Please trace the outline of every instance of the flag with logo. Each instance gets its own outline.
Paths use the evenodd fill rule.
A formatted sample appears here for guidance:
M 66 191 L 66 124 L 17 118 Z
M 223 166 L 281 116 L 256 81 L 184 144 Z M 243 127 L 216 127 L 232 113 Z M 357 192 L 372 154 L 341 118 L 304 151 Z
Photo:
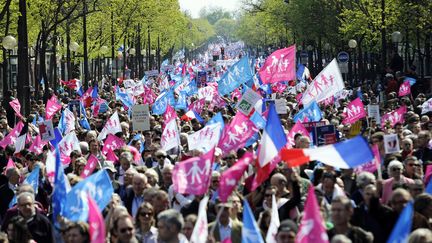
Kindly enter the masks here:
M 67 108 L 62 111 L 62 115 L 60 119 L 58 127 L 62 133 L 63 135 L 68 134 L 73 131 L 75 130 L 75 117 L 74 113 Z
M 212 168 L 213 163 L 214 159 L 214 153 L 215 149 L 213 148 L 208 152 L 200 156 L 191 158 L 189 159 L 175 164 L 172 175 L 173 185 L 174 191 L 183 194 L 202 195 L 206 193 L 210 185 Z
M 346 116 L 342 122 L 344 124 L 352 124 L 361 119 L 365 117 L 366 117 L 367 114 L 364 108 L 364 106 L 360 98 L 356 98 L 356 99 L 350 102 L 345 109 L 343 114 Z
M 106 171 L 107 170 L 100 170 L 76 184 L 67 194 L 65 198 L 64 211 L 62 215 L 68 219 L 74 222 L 81 221 L 87 221 L 89 209 L 86 197 L 89 195 L 94 199 L 99 209 L 103 210 L 108 204 L 111 200 L 112 195 L 114 191 L 111 182 L 110 178 Z
M 88 207 L 89 208 L 88 213 L 89 233 L 90 237 L 90 241 L 93 243 L 105 243 L 106 241 L 105 222 L 103 217 L 101 213 L 102 211 L 98 206 L 94 199 L 89 195 L 87 195 Z
M 218 145 L 218 147 L 222 150 L 223 154 L 227 154 L 232 151 L 237 151 L 237 149 L 244 147 L 249 138 L 256 132 L 258 132 L 258 130 L 253 122 L 246 116 L 242 112 L 237 112 L 230 124 L 230 125 L 225 128 Z
M 224 122 L 219 112 L 208 123 L 207 123 L 205 127 L 196 132 L 189 135 L 187 139 L 188 141 L 188 146 L 189 150 L 197 150 L 205 152 L 209 151 L 211 149 L 218 144 L 220 138 L 221 132 L 224 127 Z
M 63 214 L 66 211 L 64 206 L 66 202 L 66 198 L 68 185 L 68 181 L 65 179 L 64 170 L 62 164 L 60 160 L 60 152 L 57 148 L 55 151 L 55 169 L 53 193 L 52 198 L 53 216 L 53 220 L 58 226 L 58 216 Z M 47 174 L 49 170 L 48 167 L 48 157 L 53 156 L 49 150 L 47 157 Z
M 93 173 L 93 172 L 96 168 L 99 163 L 99 161 L 96 156 L 95 156 L 92 154 L 90 154 L 87 159 L 87 162 L 84 168 L 84 169 L 80 175 L 80 177 L 85 179 L 86 178 Z
M 115 151 L 113 150 L 119 149 L 126 145 L 123 139 L 116 136 L 112 134 L 108 134 L 105 141 L 104 140 L 104 145 L 102 149 L 102 154 L 106 155 L 108 152 L 110 150 Z
M 409 202 L 408 202 L 403 210 L 399 216 L 397 223 L 396 223 L 388 240 L 387 239 L 387 243 L 391 243 L 408 242 L 408 238 L 411 232 L 412 222 L 414 211 L 413 206 L 413 202 L 411 201 Z
M 394 127 L 396 123 L 399 123 L 404 124 L 405 120 L 404 115 L 407 111 L 407 107 L 405 106 L 403 106 L 391 112 L 387 113 L 381 117 L 381 126 L 384 127 L 385 127 L 387 121 L 391 127 Z
M 70 161 L 70 157 L 69 159 L 70 153 L 74 150 L 81 151 L 78 138 L 77 137 L 75 133 L 76 132 L 72 132 L 63 137 L 62 139 L 58 144 L 57 146 L 60 152 L 61 158 L 61 160 L 63 164 L 68 164 Z
M 432 98 L 430 98 L 430 99 L 423 103 L 422 105 L 422 109 L 421 114 L 425 114 L 432 111 Z
M 260 232 L 260 228 L 258 226 L 257 222 L 256 222 L 252 211 L 247 200 L 245 198 L 244 203 L 243 218 L 242 239 L 241 243 L 264 243 L 264 240 Z
M 22 114 L 20 112 L 21 107 L 20 103 L 18 99 L 14 99 L 8 103 L 10 104 L 10 105 L 15 112 L 16 116 L 20 118 L 22 121 L 23 117 Z
M 399 88 L 398 96 L 401 97 L 411 94 L 411 86 L 409 82 L 410 81 L 406 81 L 404 82 L 403 82 Z
M 2 149 L 6 148 L 7 145 L 11 144 L 15 144 L 16 141 L 21 132 L 24 126 L 24 122 L 20 121 L 15 126 L 0 142 L 0 147 L 4 148 Z
M 109 118 L 104 127 L 100 133 L 97 139 L 100 141 L 104 139 L 108 134 L 112 134 L 114 135 L 119 132 L 122 132 L 122 129 L 120 123 L 119 117 L 117 111 Z
M 23 183 L 23 184 L 27 184 L 31 185 L 35 193 L 35 195 L 38 193 L 39 181 L 40 168 L 37 164 L 33 169 L 31 173 L 27 176 Z
M 305 91 L 302 96 L 302 103 L 306 105 L 310 103 L 315 100 L 316 102 L 320 102 L 334 95 L 338 92 L 344 89 L 344 84 L 343 79 L 338 66 L 336 59 L 333 59 L 315 78 Z
M 304 243 L 317 242 L 324 243 L 329 242 L 325 227 L 323 218 L 322 218 L 319 205 L 315 195 L 315 189 L 313 186 L 309 186 L 308 195 L 305 203 L 305 207 L 304 214 L 301 221 L 296 237 L 295 242 L 298 243 Z
M 219 183 L 219 187 L 217 191 L 219 197 L 222 202 L 227 202 L 228 197 L 230 196 L 232 192 L 239 183 L 240 180 L 246 170 L 253 160 L 253 154 L 247 151 L 235 164 L 223 172 L 220 177 Z
M 230 67 L 228 71 L 224 73 L 220 80 L 218 82 L 218 90 L 219 94 L 223 96 L 230 93 L 242 84 L 253 78 L 253 74 L 249 64 L 249 60 L 248 56 L 245 56 L 236 63 Z
M 189 242 L 192 243 L 204 243 L 207 241 L 208 233 L 207 209 L 207 205 L 209 200 L 209 196 L 205 196 L 200 202 L 198 212 L 198 216 L 191 236 Z
M 60 105 L 57 101 L 57 97 L 54 95 L 47 101 L 46 108 L 46 120 L 51 120 L 54 115 L 54 114 L 62 108 L 61 103 Z
M 297 121 L 293 127 L 292 127 L 287 136 L 287 140 L 288 142 L 287 144 L 288 148 L 292 148 L 295 144 L 295 142 L 294 138 L 296 134 L 302 134 L 300 135 L 309 137 L 310 140 L 311 138 L 309 133 L 307 130 L 300 121 Z
M 259 74 L 263 84 L 275 83 L 283 81 L 288 81 L 297 79 L 296 78 L 295 64 L 296 65 L 295 59 L 296 53 L 296 49 L 295 44 L 287 48 L 280 49 L 272 53 L 266 60 L 264 64 L 260 69 Z
M 305 122 L 316 122 L 321 120 L 322 118 L 322 114 L 320 109 L 319 106 L 315 100 L 308 105 L 306 106 L 295 115 L 293 119 L 296 123 L 298 121 Z
M 165 127 L 162 133 L 161 140 L 161 146 L 163 150 L 167 151 L 173 148 L 179 147 L 180 145 L 180 136 L 178 128 L 176 119 L 171 119 Z

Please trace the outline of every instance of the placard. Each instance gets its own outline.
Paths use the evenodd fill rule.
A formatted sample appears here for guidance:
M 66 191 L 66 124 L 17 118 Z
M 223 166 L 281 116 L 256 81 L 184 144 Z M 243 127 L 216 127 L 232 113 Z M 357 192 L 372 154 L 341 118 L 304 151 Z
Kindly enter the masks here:
M 146 71 L 144 72 L 146 77 L 158 76 L 159 75 L 159 71 L 157 70 L 148 70 L 150 71 Z
M 370 118 L 374 118 L 378 127 L 381 123 L 381 121 L 380 110 L 379 105 L 369 105 L 367 106 L 368 116 Z
M 132 108 L 132 122 L 133 130 L 136 131 L 143 131 L 150 130 L 150 117 L 149 108 L 148 104 L 144 105 L 134 105 Z
M 400 151 L 400 148 L 398 136 L 397 134 L 387 134 L 389 135 L 384 135 L 384 141 L 385 153 L 388 154 L 396 153 Z
M 277 99 L 275 100 L 275 104 L 276 112 L 279 114 L 287 114 L 288 112 L 287 107 L 287 103 L 286 99 Z
M 243 95 L 241 99 L 237 104 L 237 106 L 236 108 L 244 114 L 246 115 L 250 115 L 249 114 L 258 100 L 259 100 L 262 98 L 259 94 L 255 92 L 251 89 L 248 89 Z
M 72 100 L 68 103 L 69 109 L 72 113 L 75 113 L 76 111 L 77 117 L 80 117 L 80 110 L 81 112 L 80 105 L 80 101 L 78 100 Z
M 47 120 L 43 121 L 38 124 L 39 128 L 40 135 L 42 140 L 45 141 L 49 141 L 55 139 L 54 129 L 53 125 L 52 120 Z
M 334 125 L 324 125 L 326 126 L 321 126 L 315 127 L 314 132 L 313 130 L 314 145 L 319 146 L 335 143 L 337 139 L 336 138 L 336 130 Z

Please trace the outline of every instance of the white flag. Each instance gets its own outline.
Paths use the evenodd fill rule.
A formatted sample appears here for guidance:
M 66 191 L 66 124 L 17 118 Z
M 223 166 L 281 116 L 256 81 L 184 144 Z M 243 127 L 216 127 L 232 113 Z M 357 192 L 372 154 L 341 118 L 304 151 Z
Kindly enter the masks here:
M 59 143 L 58 145 L 61 155 L 66 156 L 70 156 L 70 153 L 74 150 L 81 151 L 78 138 L 77 137 L 74 131 L 71 132 L 64 137 L 62 139 Z
M 161 138 L 161 145 L 163 150 L 167 151 L 173 148 L 175 148 L 180 146 L 180 138 L 178 128 L 177 126 L 176 119 L 172 119 L 171 121 L 167 123 L 163 131 Z
M 212 148 L 218 144 L 220 136 L 221 127 L 221 123 L 215 123 L 210 125 L 206 125 L 205 127 L 198 131 L 188 136 L 188 146 L 189 150 L 195 150 L 195 149 L 203 152 L 207 152 Z
M 424 114 L 428 112 L 432 111 L 432 98 L 430 98 L 430 99 L 423 103 L 422 106 L 422 110 L 421 114 Z
M 104 139 L 108 134 L 112 134 L 114 135 L 119 132 L 122 132 L 122 129 L 120 124 L 119 117 L 117 111 L 109 118 L 109 119 L 102 130 L 98 137 L 99 142 L 100 141 Z
M 75 117 L 74 113 L 67 108 L 64 110 L 65 128 L 64 134 L 69 134 L 70 132 L 75 130 Z
M 190 243 L 203 243 L 207 242 L 208 234 L 208 226 L 206 209 L 209 198 L 210 197 L 206 196 L 200 201 L 199 208 L 198 217 L 190 239 Z
M 277 233 L 280 223 L 279 219 L 277 203 L 276 202 L 275 195 L 272 195 L 272 203 L 271 220 L 270 225 L 267 232 L 266 239 L 265 239 L 267 243 L 276 243 L 276 241 L 275 237 Z
M 25 147 L 27 135 L 27 133 L 24 134 L 18 137 L 17 138 L 15 142 L 15 153 L 17 153 L 24 149 Z
M 308 87 L 306 91 L 303 94 L 302 98 L 302 102 L 305 106 L 315 100 L 318 103 L 328 98 L 334 96 L 338 92 L 344 89 L 344 82 L 337 63 L 336 59 L 332 59 L 334 60 L 329 64 L 319 73 Z

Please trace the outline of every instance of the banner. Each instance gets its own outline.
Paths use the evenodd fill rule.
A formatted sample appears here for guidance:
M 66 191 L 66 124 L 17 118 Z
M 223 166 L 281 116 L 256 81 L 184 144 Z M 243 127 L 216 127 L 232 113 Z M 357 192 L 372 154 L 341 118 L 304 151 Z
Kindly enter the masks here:
M 252 79 L 253 75 L 251 68 L 249 64 L 249 57 L 245 56 L 237 62 L 237 63 L 230 67 L 228 71 L 224 73 L 224 74 L 218 82 L 218 91 L 222 96 L 228 94 L 242 84 Z
M 403 106 L 399 108 L 382 116 L 381 123 L 382 127 L 385 127 L 387 121 L 393 129 L 396 123 L 400 123 L 403 124 L 405 120 L 404 117 L 404 115 L 407 111 L 407 107 L 405 106 Z
M 295 68 L 296 64 L 295 61 L 296 53 L 296 49 L 295 45 L 290 46 L 290 47 L 278 50 L 272 53 L 266 60 L 264 64 L 261 68 L 259 72 L 260 77 L 263 83 L 264 84 L 275 83 L 283 81 L 288 81 L 296 79 L 296 73 Z
M 350 102 L 345 109 L 343 114 L 346 116 L 342 122 L 344 124 L 351 124 L 362 118 L 366 117 L 366 112 L 364 108 L 364 106 L 360 98 L 356 98 L 356 99 Z
M 406 82 L 402 83 L 399 89 L 398 96 L 401 97 L 411 94 L 411 90 L 410 86 L 411 88 L 409 81 L 404 81 Z
M 306 105 L 310 103 L 314 100 L 320 102 L 334 95 L 338 92 L 344 89 L 344 84 L 336 59 L 333 59 L 316 77 L 308 87 L 306 91 L 303 94 L 302 99 L 302 103 Z

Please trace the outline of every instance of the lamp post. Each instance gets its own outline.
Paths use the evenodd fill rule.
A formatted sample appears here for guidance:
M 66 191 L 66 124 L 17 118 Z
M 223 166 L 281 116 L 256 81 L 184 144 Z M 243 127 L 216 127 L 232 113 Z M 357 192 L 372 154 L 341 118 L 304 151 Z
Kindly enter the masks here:
M 313 53 L 314 47 L 312 45 L 308 45 L 306 48 L 306 49 L 308 52 L 308 62 L 309 70 L 313 71 L 312 72 L 312 73 L 316 73 L 314 72 L 313 57 Z
M 100 49 L 100 53 L 102 54 L 103 58 L 104 68 L 101 70 L 105 70 L 103 74 L 104 76 L 107 72 L 108 74 L 107 66 L 108 68 L 109 64 L 107 65 L 105 62 L 105 57 L 106 59 L 105 55 L 108 53 L 108 49 L 109 50 L 107 46 L 103 45 L 105 46 L 101 46 Z
M 72 52 L 73 66 L 72 71 L 71 69 L 72 77 L 72 78 L 76 78 L 75 74 L 74 76 L 73 74 L 75 67 L 75 54 L 78 50 L 80 46 L 79 45 L 78 43 L 74 41 L 75 42 L 71 42 L 69 46 L 69 50 Z
M 397 31 L 396 31 L 392 33 L 391 37 L 393 44 L 394 42 L 395 48 L 396 53 L 398 53 L 398 46 L 399 44 L 402 40 L 402 36 L 401 32 Z
M 131 77 L 129 78 L 133 78 L 136 76 L 132 73 L 136 71 L 135 66 L 135 61 L 136 49 L 134 48 L 130 48 L 129 50 L 129 54 L 131 57 Z
M 156 54 L 156 50 L 152 49 L 150 52 L 150 60 L 151 58 L 150 65 L 150 70 L 153 70 L 154 68 L 154 59 Z
M 356 53 L 357 41 L 353 39 L 351 39 L 350 41 L 349 39 L 348 45 L 351 51 L 352 49 L 353 53 L 353 61 L 354 67 L 352 68 L 354 73 L 354 80 L 356 81 L 357 72 L 356 65 Z
M 143 65 L 141 66 L 146 67 L 147 67 L 147 52 L 146 48 L 142 49 L 141 50 L 141 57 L 143 61 Z M 143 70 L 144 71 L 143 69 L 142 74 L 144 74 Z M 142 77 L 142 75 L 139 76 Z
M 11 86 L 12 82 L 12 77 L 11 58 L 11 51 L 16 47 L 17 43 L 17 41 L 13 36 L 9 35 L 5 37 L 4 37 L 2 41 L 2 44 L 4 48 L 8 51 L 8 54 L 7 65 L 5 65 L 9 70 L 9 74 L 6 73 L 8 72 L 5 72 L 6 75 L 4 76 L 3 85 L 3 92 L 5 93 L 9 88 L 8 82 Z M 6 76 L 9 75 L 9 80 L 7 80 Z
M 330 51 L 331 47 L 329 43 L 325 43 L 323 48 L 324 48 L 325 52 L 325 56 L 326 64 L 329 60 L 331 55 L 330 56 Z

